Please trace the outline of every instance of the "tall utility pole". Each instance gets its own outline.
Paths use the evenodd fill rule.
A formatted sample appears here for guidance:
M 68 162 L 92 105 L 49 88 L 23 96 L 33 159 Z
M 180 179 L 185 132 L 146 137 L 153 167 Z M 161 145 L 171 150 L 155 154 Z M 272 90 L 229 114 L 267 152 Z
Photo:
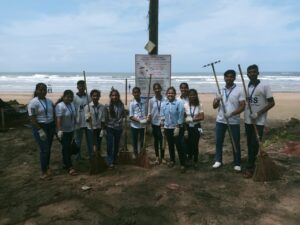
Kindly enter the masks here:
M 151 52 L 148 53 L 151 55 L 157 55 L 158 53 L 158 16 L 159 0 L 149 0 L 149 29 L 148 27 L 149 33 L 149 41 L 156 45 L 155 46 Z

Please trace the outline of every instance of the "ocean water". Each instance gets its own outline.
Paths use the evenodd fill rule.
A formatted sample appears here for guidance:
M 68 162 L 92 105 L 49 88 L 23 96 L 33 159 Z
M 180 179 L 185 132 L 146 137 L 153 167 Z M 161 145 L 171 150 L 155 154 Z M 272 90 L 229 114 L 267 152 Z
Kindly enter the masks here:
M 40 72 L 24 73 L 20 72 L 12 73 L 0 72 L 0 96 L 2 92 L 34 92 L 35 84 L 42 81 L 52 88 L 52 92 L 57 93 L 62 93 L 65 89 L 70 89 L 75 92 L 77 91 L 76 84 L 78 80 L 83 80 L 83 74 L 79 72 L 60 72 L 54 73 Z M 86 73 L 88 91 L 95 88 L 100 90 L 104 93 L 108 93 L 111 89 L 113 87 L 121 92 L 125 92 L 125 78 L 128 82 L 128 92 L 129 90 L 129 85 L 131 88 L 135 86 L 135 73 L 109 73 L 96 72 L 92 73 Z M 273 92 L 300 92 L 300 72 L 261 72 L 259 78 L 270 85 Z M 201 72 L 197 73 L 173 73 L 171 79 L 171 83 L 178 91 L 180 82 L 187 82 L 191 88 L 195 88 L 200 93 L 215 93 L 217 89 L 214 77 L 211 73 L 206 73 Z M 216 73 L 221 87 L 224 85 L 223 75 L 220 73 Z M 236 84 L 241 85 L 241 79 L 239 74 L 237 74 Z M 248 82 L 248 78 L 244 73 L 244 78 L 247 84 Z

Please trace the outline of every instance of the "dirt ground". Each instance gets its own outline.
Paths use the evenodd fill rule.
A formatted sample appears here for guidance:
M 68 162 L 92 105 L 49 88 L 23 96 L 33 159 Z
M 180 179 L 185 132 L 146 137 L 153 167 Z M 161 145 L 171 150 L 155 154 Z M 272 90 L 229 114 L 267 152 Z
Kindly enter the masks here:
M 300 223 L 300 154 L 299 150 L 300 142 L 300 124 L 298 120 L 293 120 L 286 124 L 274 120 L 268 128 L 264 140 L 264 148 L 280 169 L 282 174 L 280 180 L 269 182 L 255 182 L 251 179 L 244 179 L 241 173 L 233 172 L 232 157 L 229 139 L 225 140 L 224 155 L 224 166 L 216 171 L 211 168 L 214 158 L 214 118 L 207 118 L 203 124 L 204 132 L 199 144 L 200 154 L 199 170 L 189 169 L 185 174 L 181 174 L 178 165 L 171 169 L 164 165 L 153 166 L 147 169 L 132 165 L 125 165 L 119 164 L 115 169 L 106 171 L 98 175 L 89 175 L 89 160 L 74 161 L 74 167 L 80 171 L 79 176 L 70 176 L 62 168 L 62 157 L 59 143 L 55 140 L 52 150 L 51 167 L 54 179 L 45 181 L 39 179 L 40 174 L 38 149 L 32 137 L 31 131 L 28 127 L 12 125 L 8 132 L 0 132 L 0 224 L 29 225 L 41 224 L 62 225 L 90 224 L 119 225 L 154 225 L 158 224 L 169 225 L 205 225 L 214 224 L 233 225 L 237 224 L 262 225 L 270 224 L 295 225 Z M 246 149 L 243 125 L 241 129 L 242 135 L 242 167 L 246 161 Z M 150 142 L 148 149 L 149 161 L 154 161 L 154 152 Z M 90 190 L 83 190 L 82 186 L 89 186 Z M 86 157 L 86 150 L 82 149 Z

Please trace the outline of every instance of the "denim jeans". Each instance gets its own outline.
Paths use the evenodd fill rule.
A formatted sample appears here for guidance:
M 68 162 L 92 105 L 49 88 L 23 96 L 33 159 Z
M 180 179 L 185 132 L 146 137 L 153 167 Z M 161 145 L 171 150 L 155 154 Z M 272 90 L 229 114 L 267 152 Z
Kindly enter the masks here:
M 88 134 L 87 129 L 88 131 L 87 127 L 82 127 L 80 128 L 75 130 L 75 142 L 79 148 L 79 151 L 77 155 L 76 154 L 76 159 L 80 159 L 82 158 L 81 147 L 82 139 L 84 132 L 85 134 L 87 146 L 89 144 L 88 141 Z
M 122 133 L 123 130 L 121 129 L 115 129 L 107 127 L 107 161 L 109 165 L 114 164 L 117 159 L 119 150 L 119 146 Z
M 161 127 L 156 125 L 153 125 L 152 123 L 152 133 L 154 140 L 155 155 L 161 159 L 165 158 L 164 157 L 163 140 L 163 136 L 161 131 Z
M 73 138 L 74 132 L 64 132 L 62 138 L 61 143 L 62 147 L 62 151 L 63 163 L 65 167 L 65 169 L 69 170 L 72 166 L 71 153 L 71 143 Z
M 257 154 L 259 150 L 259 144 L 257 140 L 256 133 L 252 124 L 245 124 L 245 128 L 247 139 L 248 157 L 248 159 L 246 167 L 249 170 L 254 170 L 255 166 L 255 162 Z M 258 131 L 259 137 L 260 141 L 261 140 L 263 135 L 264 127 L 263 125 L 256 125 Z
M 188 143 L 187 147 L 190 151 L 189 159 L 192 159 L 195 163 L 198 162 L 199 148 L 200 133 L 199 128 L 201 128 L 200 124 L 198 124 L 193 127 L 188 127 Z
M 45 123 L 39 123 L 40 127 L 43 129 L 47 136 L 47 139 L 44 141 L 41 140 L 38 131 L 38 129 L 32 125 L 32 132 L 35 140 L 39 147 L 40 153 L 40 162 L 41 170 L 42 172 L 46 172 L 49 167 L 51 151 L 51 148 L 55 131 L 55 124 L 56 123 L 52 122 L 47 124 Z
M 186 153 L 184 151 L 184 147 L 183 149 L 182 143 L 184 136 L 184 128 L 180 128 L 179 136 L 178 137 L 174 137 L 174 129 L 165 129 L 165 132 L 169 148 L 170 161 L 175 162 L 175 144 L 177 150 L 180 163 L 181 166 L 185 166 Z
M 131 127 L 132 141 L 133 148 L 134 150 L 134 154 L 137 155 L 139 154 L 138 149 L 138 142 L 140 142 L 140 150 L 142 149 L 144 142 L 144 136 L 145 128 L 135 128 Z
M 216 122 L 216 134 L 215 132 L 216 138 L 216 155 L 215 160 L 222 163 L 222 154 L 223 146 L 226 130 L 228 129 L 227 124 Z M 236 150 L 235 154 L 233 154 L 234 161 L 234 165 L 240 166 L 241 159 L 240 144 L 240 126 L 239 124 L 235 124 L 233 125 L 229 125 L 236 148 Z
M 88 140 L 87 143 L 89 159 L 92 159 L 93 155 L 93 151 L 94 146 L 96 147 L 96 151 L 100 151 L 101 147 L 102 138 L 100 137 L 99 137 L 101 130 L 102 129 L 88 129 L 87 134 L 88 132 L 88 137 L 87 135 Z

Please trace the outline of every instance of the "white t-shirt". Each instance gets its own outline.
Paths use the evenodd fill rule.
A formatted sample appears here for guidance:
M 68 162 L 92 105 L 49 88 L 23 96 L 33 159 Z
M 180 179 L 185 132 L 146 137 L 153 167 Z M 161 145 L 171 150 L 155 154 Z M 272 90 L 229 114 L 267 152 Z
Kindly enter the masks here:
M 34 97 L 28 104 L 27 109 L 28 107 L 28 115 L 31 116 L 36 116 L 36 119 L 38 123 L 48 123 L 53 122 L 54 118 L 53 115 L 54 109 L 53 102 L 49 99 L 48 98 L 42 99 L 37 98 L 39 97 Z
M 98 129 L 102 128 L 100 124 L 105 122 L 105 106 L 101 104 L 98 104 L 97 106 L 92 102 L 88 105 L 90 106 L 86 105 L 84 108 L 85 114 L 85 118 L 88 118 L 89 109 L 90 110 L 92 121 L 93 130 L 94 129 Z M 87 124 L 88 129 L 92 129 L 91 126 L 91 125 L 88 121 Z
M 187 102 L 184 104 L 184 108 L 186 115 L 192 117 L 194 119 L 199 113 L 203 113 L 204 112 L 202 104 L 200 102 L 199 106 L 195 106 L 191 105 Z M 191 123 L 191 126 L 195 125 L 200 123 L 200 121 L 196 121 L 196 122 Z
M 88 95 L 80 96 L 79 96 L 76 94 L 73 101 L 76 111 L 76 127 L 80 128 L 83 127 L 87 127 L 86 121 L 85 119 L 85 115 L 84 108 L 87 104 L 87 102 L 91 102 L 90 97 L 86 96 Z
M 267 99 L 273 97 L 271 90 L 269 85 L 263 84 L 260 80 L 260 82 L 256 87 L 253 85 L 249 86 L 247 92 L 248 90 L 248 96 L 250 99 L 250 101 L 252 112 L 258 112 L 268 104 Z M 248 104 L 250 103 L 247 103 L 244 114 L 245 123 L 248 124 L 252 124 L 251 118 L 250 117 L 250 110 Z M 267 116 L 267 112 L 257 117 L 256 122 L 257 125 L 264 125 L 266 121 Z
M 154 125 L 159 126 L 161 122 L 160 111 L 164 101 L 166 101 L 166 98 L 162 96 L 162 98 L 163 99 L 159 100 L 154 96 L 149 100 L 150 113 L 148 114 L 151 114 L 151 123 Z
M 146 103 L 141 99 L 140 103 L 139 101 L 138 103 L 135 99 L 131 101 L 129 107 L 129 117 L 135 117 L 141 120 L 142 119 L 146 119 L 146 112 L 145 114 L 146 107 Z M 140 123 L 135 121 L 131 121 L 130 123 L 131 127 L 136 128 L 144 128 L 147 126 L 144 124 L 140 124 Z
M 57 104 L 55 109 L 56 113 L 56 117 L 59 117 L 61 120 L 61 130 L 64 132 L 70 132 L 74 131 L 75 127 L 76 111 L 73 103 L 67 105 L 63 102 L 61 102 Z
M 234 85 L 232 88 L 228 89 L 225 87 L 223 88 L 221 93 L 225 107 L 226 112 L 232 112 L 236 110 L 239 106 L 241 101 L 244 101 L 245 99 L 244 93 L 243 93 L 242 89 Z M 216 121 L 220 123 L 227 123 L 224 115 L 222 103 L 220 100 L 220 105 L 218 109 L 218 113 Z M 240 116 L 239 114 L 237 115 L 231 116 L 228 120 L 229 124 L 240 124 Z

